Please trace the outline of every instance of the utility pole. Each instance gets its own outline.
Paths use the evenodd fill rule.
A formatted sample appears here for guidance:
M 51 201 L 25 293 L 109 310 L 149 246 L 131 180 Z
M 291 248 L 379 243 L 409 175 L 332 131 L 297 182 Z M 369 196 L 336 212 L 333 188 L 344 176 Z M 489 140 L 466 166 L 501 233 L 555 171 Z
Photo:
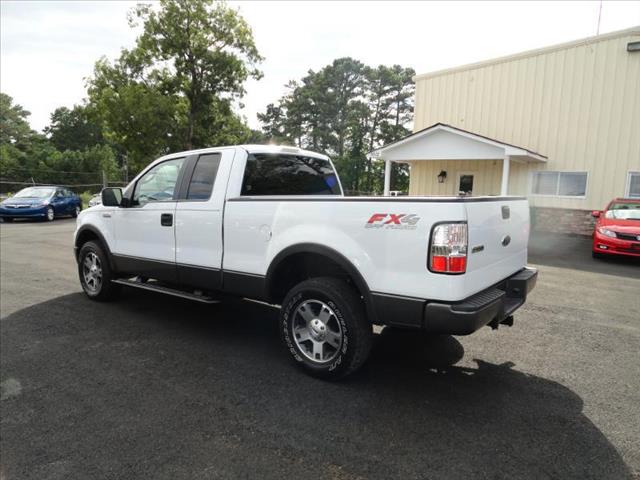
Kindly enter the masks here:
M 103 188 L 106 188 L 108 185 L 107 179 L 107 175 L 105 170 L 102 170 Z

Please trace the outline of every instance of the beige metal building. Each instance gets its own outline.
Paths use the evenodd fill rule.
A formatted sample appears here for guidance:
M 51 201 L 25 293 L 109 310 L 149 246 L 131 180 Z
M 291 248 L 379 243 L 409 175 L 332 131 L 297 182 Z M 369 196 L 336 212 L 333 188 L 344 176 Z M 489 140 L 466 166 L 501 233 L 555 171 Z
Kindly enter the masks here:
M 602 209 L 612 197 L 632 196 L 640 197 L 640 26 L 629 29 L 460 67 L 415 76 L 416 90 L 414 134 L 372 153 L 374 157 L 387 161 L 387 172 L 392 161 L 410 163 L 410 195 L 454 195 L 462 192 L 475 195 L 527 195 L 530 201 L 534 226 L 544 229 L 589 233 L 592 227 L 591 210 Z M 388 194 L 389 182 L 387 174 L 386 189 Z

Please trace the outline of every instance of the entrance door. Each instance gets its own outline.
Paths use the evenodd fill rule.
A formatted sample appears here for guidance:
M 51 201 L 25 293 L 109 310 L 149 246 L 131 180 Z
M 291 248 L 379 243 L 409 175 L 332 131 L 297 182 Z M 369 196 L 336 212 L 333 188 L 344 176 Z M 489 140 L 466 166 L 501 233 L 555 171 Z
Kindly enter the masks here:
M 462 195 L 469 196 L 473 194 L 474 178 L 474 173 L 468 173 L 460 172 L 458 175 L 458 195 Z

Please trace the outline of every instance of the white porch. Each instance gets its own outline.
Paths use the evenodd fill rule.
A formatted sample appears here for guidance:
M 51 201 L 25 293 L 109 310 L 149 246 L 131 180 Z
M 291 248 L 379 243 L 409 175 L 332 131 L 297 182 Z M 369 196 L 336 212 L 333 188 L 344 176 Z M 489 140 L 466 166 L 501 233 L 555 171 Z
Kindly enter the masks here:
M 488 164 L 483 165 L 484 176 L 499 174 L 499 195 L 509 195 L 509 176 L 512 163 L 522 164 L 535 163 L 546 163 L 546 157 L 526 149 L 443 124 L 439 123 L 369 153 L 372 158 L 385 161 L 384 195 L 388 197 L 390 189 L 391 162 L 397 162 L 418 165 L 424 162 L 432 162 L 433 167 L 440 165 L 451 165 L 451 161 L 465 161 L 466 166 L 471 162 L 499 161 L 501 165 L 500 173 L 495 169 L 486 168 Z M 472 172 L 465 174 L 456 168 L 456 179 L 444 169 L 435 168 L 438 183 L 444 183 L 448 181 L 461 182 L 461 175 L 467 177 L 463 181 L 474 181 Z M 417 195 L 432 195 L 436 192 L 425 191 L 421 188 Z M 482 181 L 486 183 L 492 180 L 484 177 Z

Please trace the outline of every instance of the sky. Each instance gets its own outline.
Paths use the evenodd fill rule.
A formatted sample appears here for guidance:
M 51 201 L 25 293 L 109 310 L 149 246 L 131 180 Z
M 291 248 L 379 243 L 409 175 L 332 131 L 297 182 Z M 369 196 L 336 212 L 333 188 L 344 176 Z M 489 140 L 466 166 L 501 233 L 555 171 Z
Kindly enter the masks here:
M 253 128 L 260 127 L 256 115 L 283 95 L 287 81 L 303 77 L 309 69 L 318 70 L 338 57 L 350 56 L 372 66 L 397 64 L 415 69 L 419 74 L 596 35 L 600 6 L 600 1 L 570 2 L 295 2 L 243 1 L 228 3 L 240 11 L 252 27 L 257 47 L 266 60 L 260 65 L 264 75 L 261 81 L 247 81 L 243 107 L 239 112 Z M 138 31 L 129 29 L 126 14 L 137 2 L 125 1 L 3 1 L 0 6 L 0 90 L 31 112 L 30 122 L 34 129 L 40 130 L 48 124 L 51 112 L 59 106 L 73 107 L 86 97 L 85 79 L 92 74 L 94 62 L 103 55 L 111 59 L 117 57 L 121 48 L 133 46 Z M 599 33 L 604 33 L 640 25 L 640 0 L 624 2 L 602 2 Z

